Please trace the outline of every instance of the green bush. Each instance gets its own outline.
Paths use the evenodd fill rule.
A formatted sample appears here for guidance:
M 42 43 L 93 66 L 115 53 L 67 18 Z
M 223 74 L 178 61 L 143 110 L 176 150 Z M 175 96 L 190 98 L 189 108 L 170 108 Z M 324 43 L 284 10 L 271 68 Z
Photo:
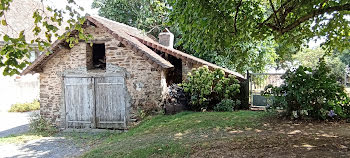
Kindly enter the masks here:
M 30 111 L 39 110 L 40 108 L 40 104 L 38 100 L 36 100 L 30 103 L 25 103 L 21 104 L 17 103 L 18 104 L 13 104 L 10 109 L 9 112 L 26 112 Z
M 39 134 L 44 136 L 48 136 L 53 134 L 57 132 L 57 129 L 54 127 L 45 119 L 41 116 L 40 115 L 40 114 L 35 113 L 30 116 L 29 124 L 30 130 L 30 131 L 34 133 Z
M 224 71 L 219 69 L 213 71 L 209 70 L 207 66 L 204 66 L 197 69 L 192 70 L 192 72 L 188 74 L 187 80 L 182 83 L 181 85 L 186 93 L 189 93 L 190 99 L 190 109 L 195 110 L 200 110 L 204 108 L 212 110 L 217 103 L 224 99 L 229 99 L 236 100 L 239 93 L 240 92 L 239 88 L 240 88 L 239 82 L 234 76 L 230 75 L 226 77 Z
M 265 88 L 264 95 L 273 95 L 273 107 L 283 109 L 285 110 L 287 115 L 296 118 L 309 117 L 318 119 L 339 118 L 350 117 L 349 99 L 342 85 L 336 81 L 336 78 L 330 73 L 330 69 L 326 66 L 325 62 L 321 60 L 318 67 L 313 70 L 310 68 L 299 66 L 296 70 L 292 71 L 288 70 L 281 78 L 284 79 L 284 83 L 278 87 L 274 87 L 270 85 Z
M 238 106 L 241 102 L 238 100 L 234 101 L 230 99 L 225 99 L 223 100 L 214 107 L 214 111 L 225 112 L 229 111 L 233 111 L 236 107 L 237 104 Z

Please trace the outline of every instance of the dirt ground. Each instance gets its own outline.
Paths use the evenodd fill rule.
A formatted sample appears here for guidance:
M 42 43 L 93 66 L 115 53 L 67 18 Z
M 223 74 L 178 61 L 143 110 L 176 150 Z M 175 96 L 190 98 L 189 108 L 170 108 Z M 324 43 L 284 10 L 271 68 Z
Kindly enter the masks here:
M 211 140 L 207 142 L 198 143 L 192 147 L 191 157 L 271 157 L 278 158 L 301 157 L 315 157 L 319 158 L 328 157 L 350 157 L 350 123 L 342 122 L 329 122 L 325 123 L 317 122 L 297 122 L 291 121 L 279 120 L 277 121 L 268 121 L 261 127 L 254 129 L 236 130 L 228 128 L 221 138 L 216 140 Z

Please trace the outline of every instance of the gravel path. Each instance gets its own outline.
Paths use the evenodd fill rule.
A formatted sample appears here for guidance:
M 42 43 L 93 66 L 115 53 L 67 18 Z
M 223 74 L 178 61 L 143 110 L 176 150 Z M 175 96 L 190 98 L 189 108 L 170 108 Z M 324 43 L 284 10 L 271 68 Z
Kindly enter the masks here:
M 0 144 L 0 158 L 29 158 L 33 157 L 44 158 L 52 158 L 75 157 L 81 155 L 86 148 L 79 147 L 71 140 L 62 137 L 56 136 L 58 137 L 46 137 L 39 139 L 29 141 L 25 143 L 19 144 Z M 0 112 L 0 138 L 12 135 L 15 135 L 23 133 L 28 132 L 29 129 L 28 120 L 31 113 L 14 113 Z
M 28 126 L 29 120 L 28 120 L 31 113 L 32 112 L 24 113 L 14 113 L 4 112 L 0 112 L 0 137 L 5 137 L 14 134 L 19 134 L 27 132 L 29 129 L 29 124 Z
M 40 158 L 55 158 L 72 157 L 76 157 L 82 154 L 84 150 L 84 149 L 78 147 L 70 140 L 68 140 L 62 137 L 47 137 L 37 140 L 33 140 L 28 142 L 24 144 L 8 144 L 0 145 L 0 157 L 3 158 L 29 158 L 33 157 Z

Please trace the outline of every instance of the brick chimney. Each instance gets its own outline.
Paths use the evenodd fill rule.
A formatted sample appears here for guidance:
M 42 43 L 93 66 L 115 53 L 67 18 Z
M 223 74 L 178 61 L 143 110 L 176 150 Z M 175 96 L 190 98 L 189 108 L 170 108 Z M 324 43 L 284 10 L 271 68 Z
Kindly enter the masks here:
M 174 36 L 167 28 L 162 32 L 160 33 L 158 37 L 159 39 L 159 43 L 167 47 L 172 48 L 173 48 L 174 42 Z

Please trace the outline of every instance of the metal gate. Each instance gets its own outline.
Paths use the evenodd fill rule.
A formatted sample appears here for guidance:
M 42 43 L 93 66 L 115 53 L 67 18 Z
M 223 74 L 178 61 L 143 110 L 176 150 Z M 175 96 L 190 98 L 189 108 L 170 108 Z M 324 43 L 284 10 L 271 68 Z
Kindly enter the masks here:
M 66 121 L 66 128 L 101 128 L 118 129 L 122 129 L 126 128 L 125 102 L 125 98 L 124 77 L 64 77 L 65 91 Z
M 284 73 L 249 73 L 248 77 L 249 81 L 249 95 L 250 95 L 249 99 L 250 105 L 255 106 L 260 106 L 264 107 L 268 105 L 269 103 L 266 97 L 262 96 L 261 93 L 265 88 L 267 85 L 280 86 L 283 82 L 285 80 L 281 79 L 281 78 Z

